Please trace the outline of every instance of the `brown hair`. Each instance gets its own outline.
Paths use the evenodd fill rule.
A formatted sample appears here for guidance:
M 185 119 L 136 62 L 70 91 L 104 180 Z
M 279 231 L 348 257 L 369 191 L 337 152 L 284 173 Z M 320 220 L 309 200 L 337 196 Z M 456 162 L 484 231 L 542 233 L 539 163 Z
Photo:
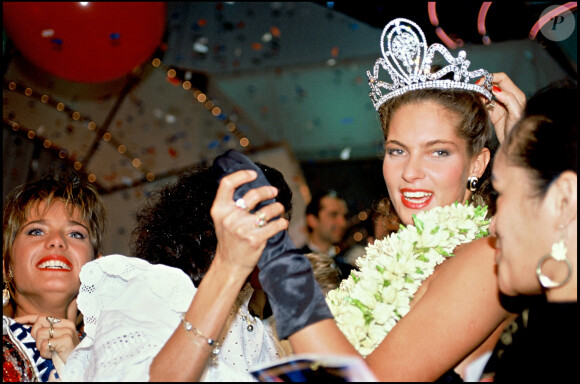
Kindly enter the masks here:
M 304 255 L 309 259 L 313 269 L 314 276 L 325 295 L 330 291 L 338 287 L 341 280 L 338 267 L 336 266 L 333 258 L 322 252 L 311 252 Z
M 387 139 L 391 120 L 395 112 L 404 105 L 426 101 L 434 101 L 459 117 L 456 132 L 459 137 L 465 140 L 468 156 L 471 157 L 478 153 L 484 148 L 489 148 L 492 159 L 496 149 L 497 143 L 492 124 L 485 106 L 479 95 L 473 92 L 453 89 L 422 89 L 408 92 L 387 101 L 378 110 L 385 140 Z M 495 207 L 490 197 L 491 191 L 490 177 L 491 176 L 491 160 L 479 181 L 477 191 L 472 194 L 471 201 L 477 205 L 488 205 L 488 216 L 494 215 Z M 383 214 L 391 215 L 396 214 L 392 208 L 390 201 L 385 201 Z
M 79 209 L 83 219 L 88 225 L 89 236 L 95 256 L 99 253 L 103 235 L 105 231 L 106 213 L 104 204 L 96 189 L 92 184 L 76 175 L 59 177 L 48 175 L 38 181 L 24 184 L 17 187 L 7 196 L 4 202 L 3 219 L 3 262 L 5 281 L 9 274 L 10 259 L 15 239 L 33 208 L 38 209 L 41 202 L 45 202 L 47 210 L 55 201 L 63 201 L 70 215 L 75 209 Z

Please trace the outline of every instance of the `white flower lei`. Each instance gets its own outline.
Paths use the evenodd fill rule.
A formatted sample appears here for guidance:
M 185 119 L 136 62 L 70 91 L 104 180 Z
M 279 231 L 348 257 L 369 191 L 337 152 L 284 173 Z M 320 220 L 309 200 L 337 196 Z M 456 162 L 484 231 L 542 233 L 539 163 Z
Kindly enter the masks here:
M 447 258 L 453 256 L 452 252 L 457 246 L 488 235 L 489 220 L 486 220 L 487 206 L 475 208 L 469 204 L 464 205 L 456 203 L 445 207 L 437 207 L 413 216 L 414 225 L 400 226 L 399 231 L 366 247 L 366 254 L 355 261 L 359 269 L 352 272 L 350 276 L 341 282 L 340 286 L 327 294 L 326 300 L 335 318 L 337 325 L 360 354 L 365 357 L 373 351 L 401 318 L 408 313 L 413 296 L 423 281 L 433 273 L 435 267 L 440 264 Z

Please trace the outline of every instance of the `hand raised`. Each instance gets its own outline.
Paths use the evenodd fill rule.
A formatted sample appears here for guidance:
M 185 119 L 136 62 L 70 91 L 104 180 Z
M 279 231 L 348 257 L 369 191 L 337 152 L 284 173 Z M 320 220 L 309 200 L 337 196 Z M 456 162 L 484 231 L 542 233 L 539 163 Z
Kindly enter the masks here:
M 76 308 L 76 298 L 69 307 L 67 316 L 74 316 L 72 320 L 53 317 L 44 313 L 36 315 L 26 315 L 14 319 L 17 323 L 33 325 L 30 331 L 32 336 L 36 341 L 37 348 L 41 356 L 46 359 L 52 359 L 52 351 L 56 351 L 60 358 L 65 362 L 72 351 L 80 341 L 75 322 L 77 313 Z
M 501 73 L 493 73 L 493 84 L 492 93 L 496 100 L 491 103 L 492 107 L 488 108 L 490 117 L 495 129 L 500 144 L 502 143 L 509 132 L 521 118 L 526 104 L 526 99 L 525 95 L 513 82 L 506 74 Z M 479 84 L 482 80 L 481 78 L 477 83 Z
M 234 202 L 234 193 L 238 187 L 256 179 L 257 175 L 254 170 L 240 170 L 228 175 L 224 176 L 220 182 L 216 196 L 210 212 L 213 220 L 218 241 L 216 252 L 216 256 L 226 264 L 236 268 L 232 273 L 240 273 L 246 278 L 254 268 L 269 238 L 279 232 L 288 228 L 289 223 L 285 218 L 270 219 L 281 216 L 284 212 L 284 206 L 276 201 L 264 206 L 259 204 L 265 201 L 274 199 L 278 192 L 276 188 L 271 186 L 264 186 L 251 189 L 244 194 L 243 198 L 244 204 Z M 259 205 L 259 210 L 252 212 Z

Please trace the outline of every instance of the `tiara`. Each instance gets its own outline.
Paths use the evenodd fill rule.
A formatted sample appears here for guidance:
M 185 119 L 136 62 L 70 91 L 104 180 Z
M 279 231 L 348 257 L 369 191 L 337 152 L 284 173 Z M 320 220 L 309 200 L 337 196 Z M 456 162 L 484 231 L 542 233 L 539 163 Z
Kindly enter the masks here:
M 462 50 L 455 59 L 442 44 L 435 43 L 428 47 L 426 41 L 424 33 L 416 23 L 404 18 L 397 18 L 388 23 L 383 30 L 380 42 L 383 57 L 376 60 L 372 74 L 368 70 L 369 85 L 371 89 L 370 96 L 376 110 L 387 100 L 413 90 L 428 88 L 449 89 L 463 89 L 478 92 L 491 101 L 492 75 L 484 69 L 478 69 L 474 71 L 467 71 L 471 61 L 466 60 L 466 52 Z M 441 53 L 449 65 L 431 74 L 431 65 L 436 52 Z M 389 73 L 392 83 L 378 80 L 380 66 Z M 469 83 L 470 79 L 482 77 L 486 77 L 483 86 Z M 453 71 L 453 80 L 440 78 Z M 388 39 L 385 52 L 385 36 Z

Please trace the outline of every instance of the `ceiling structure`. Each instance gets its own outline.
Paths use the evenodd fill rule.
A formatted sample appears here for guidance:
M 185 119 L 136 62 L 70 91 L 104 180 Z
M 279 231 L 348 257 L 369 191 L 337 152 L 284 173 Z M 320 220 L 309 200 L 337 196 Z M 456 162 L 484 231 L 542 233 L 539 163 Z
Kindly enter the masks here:
M 108 131 L 119 130 L 108 143 L 127 146 L 126 156 L 142 154 L 142 176 L 129 171 L 112 183 L 103 182 L 103 190 L 111 191 L 147 174 L 160 175 L 170 174 L 190 165 L 207 161 L 225 148 L 234 147 L 251 151 L 285 142 L 300 162 L 310 162 L 376 158 L 382 154 L 382 138 L 377 116 L 369 99 L 366 72 L 380 55 L 379 39 L 383 26 L 394 17 L 408 17 L 421 25 L 429 43 L 441 42 L 429 14 L 427 2 L 367 3 L 363 6 L 347 2 L 169 2 L 167 6 L 167 21 L 163 46 L 156 54 L 161 64 L 154 68 L 147 62 L 138 76 L 100 84 L 73 83 L 47 74 L 27 62 L 16 52 L 4 61 L 5 89 L 11 78 L 21 80 L 16 87 L 20 94 L 30 87 L 36 94 L 47 94 L 78 105 L 83 116 L 90 116 L 99 126 L 95 140 L 81 139 L 69 134 L 68 153 L 89 163 L 99 151 L 101 156 L 110 159 L 98 138 Z M 462 41 L 472 63 L 471 69 L 482 67 L 492 72 L 505 71 L 528 95 L 555 79 L 567 76 L 576 79 L 576 33 L 561 42 L 553 42 L 539 34 L 535 40 L 528 39 L 530 28 L 550 3 L 515 1 L 491 3 L 485 20 L 486 34 L 491 43 L 485 46 L 477 26 L 478 14 L 485 3 L 471 2 L 452 3 L 446 2 L 434 3 L 439 25 L 454 41 Z M 221 112 L 217 119 L 206 111 L 203 120 L 194 113 L 192 91 L 198 87 Z M 194 85 L 188 94 L 169 88 L 168 83 L 177 87 L 187 79 Z M 87 119 L 70 122 L 69 126 L 86 124 Z M 159 135 L 151 134 L 150 125 L 159 127 Z M 234 130 L 224 129 L 230 121 L 237 123 Z M 169 67 L 177 72 L 172 79 L 167 77 Z M 8 108 L 4 112 L 9 117 L 19 112 Z M 249 143 L 240 148 L 239 138 L 246 138 Z M 28 124 L 33 128 L 39 123 L 32 121 Z M 186 150 L 189 156 L 180 156 Z
M 273 141 L 287 140 L 301 161 L 372 158 L 382 151 L 380 128 L 369 100 L 366 74 L 380 54 L 379 39 L 384 25 L 394 17 L 407 17 L 422 26 L 429 43 L 441 42 L 430 20 L 427 2 L 399 2 L 360 4 L 349 2 L 318 2 L 224 3 L 192 2 L 188 3 L 170 3 L 168 9 L 167 50 L 163 57 L 170 66 L 203 72 L 228 100 L 246 112 L 255 124 Z M 518 65 L 509 66 L 503 56 L 530 56 L 541 43 L 543 53 L 559 67 L 554 76 L 566 75 L 576 78 L 576 33 L 560 44 L 538 36 L 534 42 L 527 39 L 531 28 L 550 3 L 512 1 L 493 3 L 487 11 L 485 26 L 490 45 L 483 45 L 483 37 L 478 30 L 478 15 L 483 4 L 478 2 L 438 2 L 435 8 L 439 24 L 453 40 L 463 41 L 463 47 L 475 55 L 472 66 L 484 67 L 492 71 L 508 72 Z M 519 73 L 518 84 L 529 94 L 553 78 L 540 79 L 535 73 Z M 507 60 L 513 64 L 517 61 L 512 58 Z M 517 48 L 512 42 L 521 42 Z
M 431 10 L 427 2 L 368 2 L 364 6 L 351 2 L 241 2 L 237 3 L 191 2 L 189 3 L 168 3 L 168 51 L 165 58 L 174 65 L 192 69 L 196 68 L 212 75 L 237 73 L 281 67 L 318 64 L 323 63 L 333 55 L 338 61 L 352 58 L 378 55 L 378 41 L 366 38 L 381 31 L 388 21 L 396 17 L 408 18 L 422 26 L 428 43 L 441 42 L 430 19 L 430 11 L 435 12 L 439 26 L 453 39 L 468 45 L 483 45 L 483 37 L 478 28 L 478 16 L 484 2 L 435 2 Z M 485 31 L 491 43 L 527 39 L 531 29 L 544 10 L 554 3 L 543 1 L 511 1 L 490 3 L 485 16 Z M 565 52 L 570 62 L 561 64 L 568 67 L 574 66 L 575 58 L 569 52 Z M 575 33 L 565 44 L 572 48 L 577 37 Z M 536 37 L 546 43 L 551 42 L 540 35 Z

